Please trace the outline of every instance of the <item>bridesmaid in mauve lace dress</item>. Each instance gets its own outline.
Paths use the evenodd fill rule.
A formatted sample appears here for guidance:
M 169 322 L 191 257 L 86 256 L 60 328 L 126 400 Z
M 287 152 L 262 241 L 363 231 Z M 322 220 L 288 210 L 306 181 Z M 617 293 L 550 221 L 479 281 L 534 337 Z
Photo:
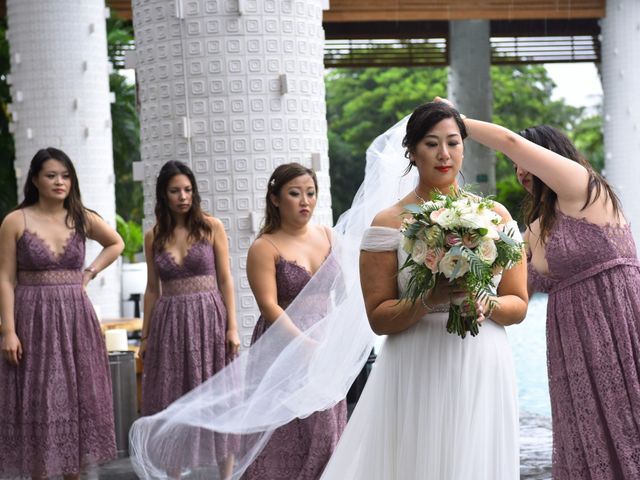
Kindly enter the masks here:
M 122 238 L 99 216 L 82 205 L 76 172 L 68 156 L 60 150 L 48 148 L 38 151 L 32 160 L 24 188 L 24 201 L 5 218 L 0 229 L 0 307 L 3 359 L 0 359 L 0 478 L 32 477 L 43 478 L 63 475 L 65 479 L 75 479 L 88 466 L 114 459 L 116 454 L 111 386 L 106 349 L 96 315 L 84 288 L 95 275 L 114 261 L 123 249 Z M 86 237 L 97 241 L 105 248 L 83 272 Z
M 147 286 L 144 298 L 144 319 L 140 355 L 145 360 L 142 384 L 142 415 L 151 415 L 162 410 L 175 400 L 199 385 L 226 366 L 237 353 L 240 345 L 237 330 L 233 286 L 228 253 L 228 240 L 221 220 L 202 213 L 196 181 L 192 172 L 183 162 L 170 161 L 163 166 L 158 176 L 156 188 L 156 224 L 145 236 L 145 249 L 148 272 Z M 202 437 L 198 449 L 210 448 L 223 478 L 227 478 L 231 472 L 236 439 L 217 434 L 207 443 L 206 436 Z M 167 471 L 179 477 L 180 461 L 168 459 Z
M 465 120 L 471 138 L 508 155 L 516 165 L 517 178 L 530 194 L 526 218 L 530 262 L 529 285 L 531 290 L 548 292 L 547 331 L 548 368 L 553 430 L 553 480 L 589 479 L 594 480 L 640 479 L 640 265 L 630 227 L 611 187 L 589 164 L 565 135 L 550 126 L 529 127 L 518 135 L 496 125 L 472 120 Z
M 331 246 L 329 229 L 316 225 L 309 225 L 317 200 L 317 180 L 314 171 L 296 163 L 280 165 L 273 173 L 268 184 L 265 221 L 258 237 L 249 249 L 247 261 L 247 273 L 250 284 L 262 315 L 255 326 L 252 343 L 256 342 L 267 329 L 284 311 L 320 267 L 330 252 Z M 346 423 L 347 413 L 344 399 L 334 407 L 302 419 L 296 419 L 275 430 L 265 448 L 247 470 L 243 478 L 247 480 L 313 480 L 319 478 L 337 443 Z

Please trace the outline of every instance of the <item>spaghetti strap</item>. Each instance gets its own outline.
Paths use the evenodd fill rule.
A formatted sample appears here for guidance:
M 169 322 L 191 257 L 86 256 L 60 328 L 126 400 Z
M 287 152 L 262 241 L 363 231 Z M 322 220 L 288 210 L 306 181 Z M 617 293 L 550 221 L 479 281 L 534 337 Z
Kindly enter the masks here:
M 281 258 L 283 258 L 281 253 L 280 251 L 274 242 L 268 238 L 263 235 L 262 238 L 271 243 L 276 250 L 278 254 Z
M 24 208 L 19 209 L 22 211 L 24 222 L 24 229 L 27 230 L 27 219 L 26 215 L 25 210 Z

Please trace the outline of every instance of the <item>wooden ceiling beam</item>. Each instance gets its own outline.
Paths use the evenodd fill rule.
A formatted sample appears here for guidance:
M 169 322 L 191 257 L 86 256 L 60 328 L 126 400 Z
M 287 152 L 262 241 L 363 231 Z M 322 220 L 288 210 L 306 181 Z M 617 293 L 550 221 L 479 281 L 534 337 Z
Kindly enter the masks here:
M 561 19 L 600 18 L 605 15 L 606 0 L 393 0 L 329 0 L 330 9 L 324 12 L 324 22 L 411 21 L 455 20 L 474 19 L 510 20 L 523 19 Z
M 329 0 L 330 9 L 324 12 L 324 23 L 388 21 L 432 21 L 478 19 L 507 20 L 529 19 L 548 20 L 594 19 L 604 17 L 606 0 Z M 131 0 L 106 0 L 106 4 L 121 18 L 128 20 L 132 18 Z M 6 0 L 0 0 L 0 17 L 6 16 Z

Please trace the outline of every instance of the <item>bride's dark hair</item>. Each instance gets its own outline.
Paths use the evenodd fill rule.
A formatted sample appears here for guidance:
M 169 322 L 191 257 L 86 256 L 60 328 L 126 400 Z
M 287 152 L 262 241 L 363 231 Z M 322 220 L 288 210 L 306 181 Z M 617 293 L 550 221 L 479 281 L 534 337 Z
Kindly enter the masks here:
M 415 151 L 417 145 L 431 129 L 441 121 L 449 118 L 453 118 L 459 128 L 460 134 L 463 140 L 468 136 L 465 124 L 458 111 L 447 103 L 443 102 L 428 102 L 417 107 L 411 115 L 407 123 L 406 130 L 402 145 L 405 149 L 405 158 L 409 158 L 410 154 Z M 411 161 L 405 170 L 404 175 L 408 173 L 415 164 Z
M 313 170 L 298 163 L 294 163 L 282 164 L 276 168 L 270 177 L 267 187 L 265 216 L 263 224 L 258 236 L 267 233 L 271 233 L 279 228 L 281 223 L 281 219 L 279 210 L 273 203 L 271 199 L 271 195 L 279 196 L 282 186 L 295 178 L 304 175 L 309 175 L 313 180 L 317 195 L 318 187 L 318 183 L 316 175 Z
M 170 210 L 167 195 L 168 184 L 175 175 L 184 175 L 189 179 L 192 189 L 192 204 L 186 219 L 186 225 L 189 232 L 188 239 L 194 242 L 211 238 L 213 231 L 211 226 L 205 218 L 206 214 L 201 210 L 200 199 L 194 174 L 186 164 L 178 161 L 169 161 L 164 164 L 159 173 L 156 184 L 156 202 L 155 209 L 156 223 L 153 229 L 154 236 L 153 247 L 155 251 L 161 250 L 172 237 L 176 222 Z
M 587 188 L 587 197 L 582 210 L 592 204 L 603 194 L 611 202 L 616 218 L 620 213 L 620 201 L 610 185 L 605 180 L 578 151 L 568 137 L 558 130 L 548 125 L 539 125 L 522 130 L 518 133 L 526 139 L 532 142 L 580 164 L 586 169 L 589 175 L 589 182 Z M 532 173 L 532 191 L 525 202 L 524 211 L 525 225 L 530 226 L 536 219 L 540 219 L 540 237 L 544 240 L 549 233 L 556 219 L 557 194 Z

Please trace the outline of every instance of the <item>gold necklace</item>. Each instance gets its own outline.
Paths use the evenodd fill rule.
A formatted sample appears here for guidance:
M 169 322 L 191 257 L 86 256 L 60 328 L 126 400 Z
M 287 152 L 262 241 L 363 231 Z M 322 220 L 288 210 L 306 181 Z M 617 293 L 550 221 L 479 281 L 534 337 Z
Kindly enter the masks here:
M 427 201 L 420 196 L 417 192 L 417 187 L 415 187 L 413 191 L 414 195 L 420 200 L 421 200 L 423 204 L 427 203 Z

